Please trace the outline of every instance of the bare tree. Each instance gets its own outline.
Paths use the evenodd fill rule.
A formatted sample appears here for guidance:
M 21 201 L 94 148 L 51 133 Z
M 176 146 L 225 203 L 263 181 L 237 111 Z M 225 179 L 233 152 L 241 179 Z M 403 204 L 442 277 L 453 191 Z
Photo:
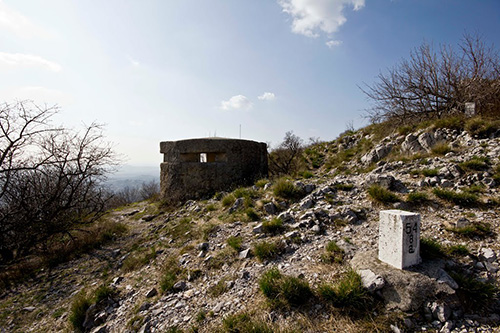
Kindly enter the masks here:
M 84 224 L 93 222 L 103 214 L 108 196 L 101 186 L 110 170 L 117 163 L 117 157 L 108 143 L 104 141 L 101 127 L 97 124 L 92 124 L 79 133 L 50 125 L 50 118 L 57 112 L 57 108 L 41 108 L 28 100 L 12 104 L 2 104 L 0 110 L 0 189 L 0 252 L 4 259 L 25 255 L 37 248 L 42 248 L 56 236 L 64 234 L 71 236 L 71 232 Z
M 271 176 L 288 175 L 292 175 L 299 171 L 301 162 L 302 153 L 304 148 L 302 139 L 294 134 L 291 130 L 286 133 L 283 141 L 277 148 L 273 149 L 269 155 L 269 171 Z
M 464 114 L 466 102 L 474 102 L 478 113 L 483 114 L 499 113 L 500 99 L 500 65 L 498 53 L 492 46 L 487 46 L 480 37 L 466 34 L 459 45 L 458 49 L 445 45 L 436 50 L 431 44 L 425 43 L 412 51 L 409 58 L 401 61 L 398 65 L 389 69 L 387 74 L 379 73 L 377 82 L 370 86 L 366 85 L 362 90 L 374 103 L 368 114 L 373 122 L 390 120 L 400 124 L 405 124 L 457 114 Z

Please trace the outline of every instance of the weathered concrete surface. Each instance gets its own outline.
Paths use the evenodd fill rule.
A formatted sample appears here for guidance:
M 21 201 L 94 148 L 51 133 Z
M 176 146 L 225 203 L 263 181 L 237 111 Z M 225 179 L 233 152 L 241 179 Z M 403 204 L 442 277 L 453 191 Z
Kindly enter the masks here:
M 163 199 L 170 203 L 175 203 L 190 199 L 198 199 L 208 197 L 219 191 L 227 191 L 236 186 L 249 185 L 259 178 L 267 177 L 268 173 L 267 150 L 267 144 L 248 140 L 212 138 L 160 142 L 160 153 L 164 154 L 164 160 L 161 164 L 161 191 Z
M 421 262 L 420 253 L 420 214 L 399 210 L 385 210 L 380 212 L 379 235 L 379 246 L 378 259 L 395 267 L 401 269 L 415 265 Z

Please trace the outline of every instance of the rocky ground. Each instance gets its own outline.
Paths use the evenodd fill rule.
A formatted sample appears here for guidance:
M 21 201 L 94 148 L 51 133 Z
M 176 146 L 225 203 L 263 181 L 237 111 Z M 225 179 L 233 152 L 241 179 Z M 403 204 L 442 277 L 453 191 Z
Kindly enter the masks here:
M 419 331 L 442 332 L 500 332 L 498 289 L 500 278 L 500 212 L 499 177 L 500 137 L 474 138 L 464 131 L 430 128 L 404 135 L 393 135 L 375 143 L 374 135 L 362 131 L 314 148 L 325 162 L 313 175 L 293 182 L 302 192 L 301 199 L 287 200 L 275 194 L 273 182 L 260 182 L 254 187 L 219 195 L 207 201 L 189 201 L 178 209 L 164 209 L 157 203 L 140 202 L 110 213 L 108 218 L 128 225 L 129 233 L 86 255 L 48 270 L 42 270 L 25 282 L 0 295 L 0 332 L 31 332 L 70 331 L 71 304 L 84 292 L 91 293 L 103 284 L 111 289 L 104 298 L 87 310 L 83 325 L 88 332 L 200 332 L 223 331 L 222 319 L 234 314 L 245 313 L 270 325 L 274 330 L 308 332 Z M 378 304 L 363 314 L 354 316 L 315 297 L 302 307 L 275 308 L 269 305 L 259 288 L 259 278 L 272 267 L 277 267 L 283 274 L 301 277 L 315 290 L 323 283 L 334 283 L 351 267 L 362 273 L 363 283 Z M 377 261 L 379 211 L 386 209 L 400 209 L 421 213 L 421 236 L 427 244 L 437 243 L 443 254 L 423 253 L 424 263 L 406 271 L 397 270 Z M 466 286 L 453 272 L 472 277 L 483 286 L 493 286 L 489 294 L 477 294 L 478 300 L 464 298 Z M 329 157 L 367 143 L 372 142 L 370 148 L 328 168 L 326 162 Z M 367 192 L 375 184 L 390 191 L 398 198 L 393 202 L 378 200 Z M 260 259 L 255 246 L 262 243 L 273 244 L 279 249 L 274 257 Z M 327 245 L 333 241 L 341 248 L 339 260 L 327 260 Z M 435 188 L 476 196 L 450 200 L 436 192 Z M 278 217 L 283 226 L 270 231 L 265 223 Z M 238 246 L 229 244 L 228 239 L 239 240 Z M 445 249 L 462 249 L 450 253 Z

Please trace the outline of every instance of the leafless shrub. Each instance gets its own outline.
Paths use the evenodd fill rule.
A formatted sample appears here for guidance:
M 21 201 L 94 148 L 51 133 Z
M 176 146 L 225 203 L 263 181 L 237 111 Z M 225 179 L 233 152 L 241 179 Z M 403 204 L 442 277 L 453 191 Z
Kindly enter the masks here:
M 403 60 L 385 74 L 379 73 L 377 82 L 370 86 L 366 84 L 362 91 L 374 102 L 373 106 L 368 112 L 368 116 L 373 122 L 392 121 L 399 125 L 419 122 L 432 119 L 437 119 L 453 115 L 462 115 L 466 113 L 466 103 L 474 102 L 477 114 L 499 117 L 500 113 L 500 63 L 498 53 L 492 46 L 488 46 L 480 37 L 466 34 L 457 49 L 447 45 L 440 46 L 436 51 L 432 44 L 424 43 L 412 51 L 408 60 Z
M 283 142 L 276 148 L 273 149 L 269 155 L 269 172 L 271 176 L 292 175 L 296 174 L 300 169 L 302 160 L 301 160 L 303 149 L 304 149 L 303 140 L 291 131 L 286 132 Z
M 50 125 L 50 118 L 57 112 L 57 108 L 40 107 L 29 101 L 23 101 L 13 104 L 0 104 L 0 255 L 5 260 L 26 255 L 37 249 L 42 249 L 59 234 L 71 236 L 71 232 L 83 224 L 91 223 L 100 217 L 104 212 L 109 195 L 101 186 L 111 168 L 117 163 L 117 158 L 109 143 L 104 141 L 101 126 L 95 123 L 78 132 Z

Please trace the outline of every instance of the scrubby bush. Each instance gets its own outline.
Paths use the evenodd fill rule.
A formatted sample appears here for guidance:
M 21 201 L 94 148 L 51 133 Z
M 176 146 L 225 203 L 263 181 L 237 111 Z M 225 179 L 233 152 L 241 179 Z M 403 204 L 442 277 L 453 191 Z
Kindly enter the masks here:
M 275 183 L 273 187 L 273 192 L 275 196 L 285 199 L 293 200 L 298 199 L 303 196 L 301 189 L 294 185 L 293 182 L 285 178 L 279 178 Z
M 389 190 L 379 185 L 374 184 L 369 187 L 368 192 L 369 196 L 375 201 L 384 204 L 392 203 L 400 201 L 399 197 L 395 194 Z
M 328 284 L 324 284 L 319 287 L 318 292 L 319 296 L 326 301 L 337 307 L 360 310 L 366 308 L 371 302 L 371 298 L 363 287 L 360 275 L 353 270 L 349 270 L 338 280 L 334 286 Z
M 260 289 L 269 301 L 271 305 L 278 307 L 279 306 L 297 306 L 306 303 L 312 295 L 312 292 L 307 282 L 302 279 L 281 274 L 277 268 L 272 268 L 264 273 L 259 280 L 259 285 Z
M 272 259 L 282 251 L 282 245 L 275 242 L 262 241 L 253 244 L 252 253 L 261 261 L 263 261 L 267 259 Z
M 273 328 L 263 321 L 252 317 L 246 313 L 236 314 L 230 315 L 223 319 L 222 326 L 222 332 L 227 333 L 272 333 L 276 331 Z
M 277 217 L 274 218 L 270 220 L 265 220 L 262 224 L 262 228 L 263 232 L 271 234 L 277 234 L 285 230 L 285 228 L 281 219 Z
M 241 251 L 242 247 L 242 239 L 241 237 L 231 236 L 227 239 L 227 244 L 237 252 Z
M 477 206 L 479 203 L 479 197 L 473 193 L 463 192 L 456 192 L 451 190 L 447 190 L 439 188 L 434 188 L 432 193 L 439 198 L 444 200 L 464 207 L 468 207 Z

